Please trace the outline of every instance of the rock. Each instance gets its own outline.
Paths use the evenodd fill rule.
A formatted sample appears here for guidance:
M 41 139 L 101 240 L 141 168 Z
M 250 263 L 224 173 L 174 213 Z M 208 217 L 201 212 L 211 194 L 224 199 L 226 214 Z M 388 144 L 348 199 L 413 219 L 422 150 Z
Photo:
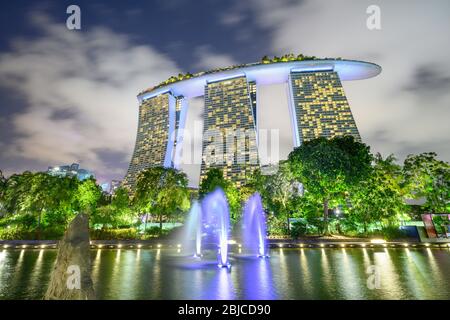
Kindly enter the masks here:
M 90 250 L 89 227 L 89 217 L 85 214 L 78 214 L 72 221 L 66 231 L 63 240 L 59 242 L 57 259 L 52 273 L 50 282 L 46 293 L 44 297 L 45 300 L 82 300 L 95 299 L 95 294 L 91 277 L 91 263 Z

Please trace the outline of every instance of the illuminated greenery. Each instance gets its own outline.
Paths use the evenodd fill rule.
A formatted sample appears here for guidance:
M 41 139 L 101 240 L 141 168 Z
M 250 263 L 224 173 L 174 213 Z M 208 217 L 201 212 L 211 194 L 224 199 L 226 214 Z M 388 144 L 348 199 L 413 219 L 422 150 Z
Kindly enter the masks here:
M 263 57 L 260 62 L 254 63 L 243 64 L 230 66 L 222 68 L 218 68 L 192 74 L 190 72 L 184 73 L 180 73 L 176 76 L 172 76 L 166 80 L 153 87 L 141 92 L 142 93 L 148 92 L 173 83 L 204 75 L 241 68 L 263 64 L 277 63 L 286 62 L 301 61 L 320 60 L 342 60 L 342 58 L 318 58 L 314 56 L 307 56 L 302 54 L 294 55 L 293 53 L 289 53 L 279 57 L 275 56 L 271 58 L 267 56 Z
M 202 181 L 199 188 L 199 195 L 201 199 L 208 193 L 213 191 L 217 188 L 221 188 L 224 192 L 227 198 L 229 205 L 231 219 L 235 222 L 239 219 L 241 212 L 241 196 L 239 191 L 236 187 L 234 183 L 224 178 L 222 170 L 217 168 L 211 168 L 206 174 L 205 178 Z
M 408 156 L 401 167 L 393 155 L 384 158 L 379 154 L 372 156 L 369 151 L 369 147 L 349 137 L 339 137 L 328 140 L 321 138 L 305 142 L 291 153 L 287 161 L 282 161 L 268 170 L 261 168 L 248 177 L 248 183 L 238 189 L 235 184 L 225 179 L 221 170 L 216 168 L 208 171 L 200 186 L 198 197 L 202 197 L 218 187 L 223 189 L 229 202 L 230 211 L 234 227 L 238 228 L 244 202 L 255 192 L 259 192 L 262 197 L 270 235 L 289 235 L 294 237 L 329 234 L 337 234 L 355 236 L 379 236 L 389 239 L 401 237 L 400 224 L 423 212 L 450 213 L 450 167 L 448 163 L 437 159 L 435 152 Z M 92 239 L 144 239 L 165 235 L 170 232 L 162 228 L 162 222 L 183 222 L 190 205 L 190 200 L 198 196 L 187 188 L 187 175 L 175 169 L 156 167 L 143 171 L 139 176 L 136 190 L 131 196 L 128 189 L 118 188 L 113 196 L 104 195 L 94 179 L 80 181 L 75 178 L 51 176 L 45 173 L 32 173 L 28 171 L 5 178 L 0 172 L 0 239 L 60 239 L 68 222 L 79 212 L 87 212 L 90 216 Z M 404 203 L 407 198 L 425 199 L 425 204 L 413 210 Z M 142 222 L 142 216 L 159 221 L 159 225 L 147 228 L 147 218 Z M 436 218 L 436 225 L 442 228 L 443 223 Z
M 436 159 L 436 153 L 423 153 L 419 155 L 409 155 L 405 160 L 403 170 L 403 174 L 405 179 L 405 183 L 410 191 L 409 195 L 413 198 L 417 199 L 422 197 L 426 199 L 425 208 L 434 213 L 446 213 L 450 212 L 450 164 L 446 162 Z
M 330 202 L 341 197 L 343 193 L 356 186 L 370 175 L 372 156 L 369 151 L 369 147 L 362 143 L 355 141 L 353 137 L 349 136 L 331 138 L 330 139 L 320 138 L 304 142 L 301 146 L 295 149 L 289 155 L 289 163 L 293 174 L 304 186 L 307 191 L 317 199 L 320 198 L 323 204 L 323 216 L 325 227 L 325 233 L 328 233 L 329 208 Z
M 146 214 L 150 214 L 158 216 L 160 225 L 160 231 L 162 228 L 163 219 L 175 214 L 177 210 L 186 211 L 190 208 L 189 193 L 187 188 L 188 180 L 186 174 L 172 168 L 157 167 L 153 167 L 145 170 L 139 174 L 135 193 L 132 201 L 134 206 L 139 213 Z

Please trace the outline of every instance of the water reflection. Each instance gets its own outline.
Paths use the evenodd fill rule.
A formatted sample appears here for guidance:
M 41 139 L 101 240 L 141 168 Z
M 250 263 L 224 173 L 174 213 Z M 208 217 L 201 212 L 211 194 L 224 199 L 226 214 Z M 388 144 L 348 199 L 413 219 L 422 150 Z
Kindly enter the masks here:
M 237 250 L 232 256 L 232 270 L 217 268 L 214 254 L 205 256 L 202 260 L 189 259 L 178 254 L 176 249 L 154 249 L 120 250 L 100 249 L 92 251 L 93 270 L 92 275 L 97 296 L 102 299 L 433 299 L 450 299 L 450 254 L 449 250 L 402 248 L 398 249 L 354 248 L 318 249 L 307 248 L 303 249 L 276 249 L 271 251 L 269 259 L 241 256 Z M 0 251 L 0 299 L 41 299 L 45 291 L 56 256 L 56 250 L 22 250 L 9 249 Z M 375 265 L 381 274 L 381 289 L 370 290 L 367 286 L 367 267 Z

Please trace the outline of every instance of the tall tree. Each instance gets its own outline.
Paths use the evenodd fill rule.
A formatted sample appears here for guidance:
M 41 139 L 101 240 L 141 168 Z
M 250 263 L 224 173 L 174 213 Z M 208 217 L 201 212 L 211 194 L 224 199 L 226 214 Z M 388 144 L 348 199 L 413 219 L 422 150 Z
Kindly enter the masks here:
M 363 224 L 364 231 L 366 234 L 368 224 L 372 222 L 387 221 L 388 223 L 397 222 L 399 217 L 404 213 L 405 209 L 404 198 L 405 192 L 401 184 L 403 179 L 401 166 L 396 164 L 396 159 L 392 154 L 384 159 L 378 152 L 374 159 L 373 170 L 369 177 L 360 183 L 350 193 L 351 206 L 349 211 L 350 215 L 354 217 L 356 221 Z
M 76 198 L 78 205 L 78 209 L 81 211 L 85 211 L 90 214 L 94 213 L 97 206 L 102 197 L 102 191 L 100 187 L 96 183 L 95 179 L 90 178 L 81 182 L 78 187 L 77 191 Z
M 328 213 L 330 200 L 347 191 L 370 175 L 371 169 L 372 156 L 368 146 L 355 140 L 352 136 L 344 136 L 342 137 L 335 137 L 331 139 L 319 138 L 307 141 L 290 153 L 288 159 L 293 175 L 302 183 L 308 192 L 322 199 L 323 207 L 323 215 L 325 226 L 325 233 L 329 234 L 328 221 L 329 220 Z
M 290 205 L 296 193 L 294 186 L 294 177 L 287 162 L 281 161 L 278 166 L 278 170 L 274 174 L 267 177 L 264 184 L 265 193 L 267 196 L 267 201 L 274 211 L 285 219 L 287 232 L 290 233 L 290 224 L 291 210 Z
M 134 205 L 142 212 L 155 214 L 159 217 L 160 227 L 162 231 L 162 222 L 164 216 L 169 216 L 179 210 L 185 210 L 189 209 L 189 193 L 187 188 L 188 180 L 186 174 L 177 170 L 172 168 L 157 167 L 153 167 L 144 171 L 139 174 L 136 189 L 133 198 Z
M 403 171 L 405 179 L 405 183 L 408 187 L 411 196 L 415 198 L 425 197 L 426 201 L 425 207 L 435 213 L 442 212 L 450 212 L 450 163 L 436 159 L 437 154 L 433 152 L 416 155 L 410 155 L 405 159 L 404 164 Z

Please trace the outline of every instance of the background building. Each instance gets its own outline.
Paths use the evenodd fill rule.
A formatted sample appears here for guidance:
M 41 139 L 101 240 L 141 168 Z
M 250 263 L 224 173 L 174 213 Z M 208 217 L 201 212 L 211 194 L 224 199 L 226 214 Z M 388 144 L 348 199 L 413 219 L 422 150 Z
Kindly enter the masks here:
M 54 176 L 66 177 L 76 177 L 81 181 L 91 178 L 95 178 L 95 175 L 91 172 L 85 169 L 80 168 L 78 163 L 74 163 L 70 165 L 65 165 L 52 167 L 48 167 L 47 173 Z
M 152 166 L 174 167 L 184 170 L 183 151 L 192 148 L 185 141 L 192 132 L 184 133 L 191 108 L 200 101 L 202 105 L 203 133 L 201 144 L 201 160 L 199 164 L 197 185 L 211 167 L 218 167 L 223 170 L 225 178 L 233 181 L 239 186 L 245 183 L 247 176 L 257 167 L 268 164 L 261 161 L 261 150 L 265 149 L 261 138 L 261 125 L 258 117 L 261 108 L 279 108 L 281 117 L 287 109 L 291 122 L 291 133 L 294 147 L 298 146 L 304 141 L 319 137 L 329 138 L 340 135 L 353 135 L 357 141 L 361 139 L 342 85 L 342 81 L 366 79 L 378 75 L 381 71 L 381 67 L 375 64 L 361 61 L 334 59 L 320 59 L 298 55 L 298 58 L 291 56 L 289 61 L 272 61 L 266 58 L 261 62 L 209 71 L 172 77 L 157 86 L 140 93 L 138 97 L 140 103 L 138 132 L 134 152 L 123 184 L 131 189 L 135 186 L 137 177 L 140 171 Z M 281 85 L 283 98 L 275 103 L 266 101 L 262 98 L 267 87 Z

